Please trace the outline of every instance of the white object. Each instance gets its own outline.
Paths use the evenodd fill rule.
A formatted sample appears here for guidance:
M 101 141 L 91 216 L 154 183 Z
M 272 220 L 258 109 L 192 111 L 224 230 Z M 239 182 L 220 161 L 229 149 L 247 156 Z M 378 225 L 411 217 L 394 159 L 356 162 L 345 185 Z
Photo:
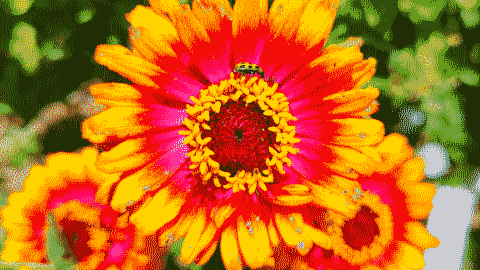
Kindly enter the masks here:
M 440 240 L 440 245 L 436 248 L 432 248 L 425 250 L 424 256 L 425 260 L 425 266 L 424 270 L 436 270 L 443 269 L 450 270 L 463 269 L 463 264 L 467 250 L 471 228 L 471 219 L 478 201 L 478 194 L 468 189 L 460 187 L 440 186 L 433 200 L 433 210 L 431 211 L 427 226 L 427 230 Z

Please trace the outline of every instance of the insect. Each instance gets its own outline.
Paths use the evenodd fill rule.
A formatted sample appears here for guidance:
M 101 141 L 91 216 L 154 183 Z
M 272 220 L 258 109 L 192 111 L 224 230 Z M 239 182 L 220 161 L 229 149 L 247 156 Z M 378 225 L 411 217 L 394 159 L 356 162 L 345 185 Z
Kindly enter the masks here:
M 237 64 L 234 69 L 233 72 L 244 74 L 257 74 L 261 76 L 261 78 L 264 78 L 265 74 L 263 70 L 257 65 L 255 64 L 251 64 L 246 62 L 242 62 L 242 63 Z

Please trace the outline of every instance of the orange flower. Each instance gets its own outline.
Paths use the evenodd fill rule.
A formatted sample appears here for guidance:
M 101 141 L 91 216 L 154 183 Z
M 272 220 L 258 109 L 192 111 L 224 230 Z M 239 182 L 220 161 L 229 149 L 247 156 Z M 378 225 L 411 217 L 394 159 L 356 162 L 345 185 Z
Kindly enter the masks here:
M 413 151 L 405 138 L 397 134 L 391 134 L 374 149 L 367 147 L 360 150 L 362 154 L 368 157 L 375 170 L 370 176 L 361 175 L 353 181 L 344 177 L 336 176 L 336 183 L 349 188 L 345 188 L 344 193 L 350 195 L 359 210 L 353 217 L 345 217 L 336 213 L 325 219 L 330 222 L 332 235 L 336 240 L 332 248 L 319 245 L 313 247 L 309 254 L 301 259 L 297 258 L 297 268 L 303 269 L 423 269 L 424 265 L 423 253 L 425 249 L 439 246 L 439 241 L 427 231 L 425 226 L 418 220 L 426 218 L 433 207 L 432 200 L 435 193 L 434 184 L 420 183 L 424 177 L 424 162 L 418 157 L 412 159 Z M 315 219 L 308 219 L 306 224 L 315 225 Z M 311 207 L 311 212 L 317 211 Z
M 304 179 L 317 179 L 323 176 L 325 165 L 349 176 L 348 168 L 334 167 L 340 162 L 357 164 L 354 156 L 350 156 L 351 148 L 373 145 L 383 140 L 384 131 L 382 122 L 369 118 L 378 108 L 377 98 L 379 91 L 373 88 L 360 89 L 373 75 L 376 61 L 372 59 L 364 60 L 360 50 L 361 40 L 353 38 L 342 44 L 322 49 L 333 24 L 338 1 L 275 1 L 271 9 L 267 11 L 267 0 L 238 0 L 232 10 L 227 0 L 194 1 L 192 10 L 189 5 L 179 5 L 177 0 L 151 0 L 152 7 L 138 6 L 125 17 L 132 25 L 130 30 L 132 50 L 119 46 L 99 45 L 95 55 L 96 61 L 131 80 L 135 84 L 106 83 L 92 86 L 91 91 L 97 102 L 105 105 L 108 109 L 83 122 L 82 135 L 108 151 L 101 154 L 96 166 L 102 171 L 110 173 L 122 172 L 122 179 L 105 182 L 97 194 L 103 204 L 110 204 L 115 210 L 132 212 L 131 220 L 142 232 L 149 234 L 159 231 L 161 245 L 185 237 L 180 259 L 187 264 L 195 261 L 201 265 L 211 257 L 221 237 L 220 249 L 227 269 L 238 269 L 244 261 L 251 268 L 273 264 L 271 237 L 276 226 L 281 226 L 295 207 L 312 202 L 313 192 L 305 183 Z M 325 187 L 317 192 L 335 200 L 335 196 L 344 197 L 338 189 Z M 350 214 L 357 210 L 336 204 L 344 198 L 334 202 L 325 202 L 328 206 Z
M 125 216 L 95 202 L 95 193 L 103 182 L 119 178 L 119 174 L 106 174 L 99 171 L 93 166 L 98 156 L 98 152 L 93 148 L 85 148 L 80 154 L 60 153 L 48 156 L 45 166 L 34 166 L 29 176 L 26 180 L 23 190 L 10 196 L 8 205 L 1 210 L 2 224 L 7 232 L 7 240 L 0 258 L 5 261 L 28 262 L 47 262 L 46 251 L 46 232 L 48 228 L 47 215 L 51 211 L 62 236 L 76 261 L 81 269 L 119 269 L 130 265 L 136 265 L 135 269 L 150 262 L 150 254 L 146 252 L 145 241 L 149 240 L 147 236 L 137 233 L 133 226 L 127 224 Z

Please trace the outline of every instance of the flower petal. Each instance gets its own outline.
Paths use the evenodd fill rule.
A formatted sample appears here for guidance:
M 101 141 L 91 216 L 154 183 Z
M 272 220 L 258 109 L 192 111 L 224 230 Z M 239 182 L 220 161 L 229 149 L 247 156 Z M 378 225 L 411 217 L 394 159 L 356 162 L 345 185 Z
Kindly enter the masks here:
M 292 113 L 299 121 L 306 120 L 317 117 L 320 110 L 321 111 L 323 120 L 348 117 L 363 117 L 368 116 L 374 113 L 378 110 L 378 104 L 375 100 L 379 95 L 379 90 L 375 88 L 369 88 L 365 89 L 356 89 L 344 92 L 336 93 L 322 99 L 324 100 L 306 98 L 295 101 L 291 103 Z
M 163 72 L 159 67 L 147 61 L 140 57 L 134 56 L 132 52 L 126 48 L 120 45 L 100 45 L 96 47 L 95 56 L 95 61 L 102 65 L 132 81 L 137 84 L 156 88 L 157 86 L 151 77 L 159 74 Z
M 140 201 L 147 191 L 155 190 L 157 188 L 168 179 L 168 175 L 161 171 L 157 173 L 155 169 L 150 163 L 150 165 L 124 178 L 117 186 L 110 205 L 117 211 L 122 211 L 127 206 L 133 205 Z
M 241 214 L 237 220 L 237 226 L 238 240 L 241 252 L 246 263 L 249 267 L 253 268 L 257 268 L 262 267 L 273 253 L 273 251 L 269 245 L 268 234 L 267 229 L 263 221 L 260 218 L 257 222 L 255 219 L 249 220 L 249 225 L 245 222 Z
M 178 34 L 175 28 L 168 19 L 168 18 L 157 15 L 152 8 L 138 5 L 130 13 L 126 14 L 126 20 L 134 27 L 131 30 L 131 40 L 135 49 L 139 51 L 143 58 L 151 62 L 155 62 L 155 60 L 161 57 L 168 56 L 175 57 L 176 55 L 171 46 L 171 44 L 176 43 L 179 39 Z
M 294 184 L 290 184 L 292 185 L 287 185 L 282 187 L 283 192 L 277 195 L 273 192 L 275 198 L 274 203 L 276 204 L 290 206 L 297 206 L 309 203 L 313 200 L 313 195 L 308 187 L 304 185 Z
M 435 187 L 435 185 L 430 183 L 419 183 L 417 184 L 404 186 L 403 189 L 407 196 L 407 200 L 410 202 L 418 204 L 425 204 L 432 201 L 433 197 L 434 197 L 436 192 Z
M 319 185 L 312 184 L 311 187 L 314 195 L 313 200 L 313 204 L 322 207 L 332 210 L 345 216 L 351 218 L 355 216 L 358 210 L 358 206 L 354 204 L 352 199 L 348 196 L 343 194 L 343 190 L 336 189 L 332 187 L 326 187 Z
M 90 89 L 91 94 L 95 97 L 95 102 L 106 105 L 108 107 L 115 107 L 119 106 L 124 107 L 140 107 L 142 103 L 138 101 L 142 98 L 142 95 L 134 86 L 122 83 L 102 83 L 98 84 L 92 85 L 91 84 Z
M 233 28 L 233 38 L 232 49 L 234 64 L 237 64 L 241 62 L 246 62 L 255 64 L 259 64 L 259 60 L 269 36 L 269 29 L 267 21 L 268 4 L 268 0 L 240 0 L 235 2 L 234 9 L 234 14 L 232 26 Z
M 424 268 L 425 264 L 422 252 L 416 248 L 410 245 L 405 242 L 400 242 L 398 251 L 397 251 L 393 260 L 396 264 L 393 266 L 387 267 L 387 269 L 408 269 L 419 270 Z
M 96 166 L 102 171 L 108 173 L 112 173 L 131 170 L 139 167 L 144 165 L 152 160 L 157 153 L 149 153 L 145 151 L 144 146 L 147 140 L 146 138 L 140 138 L 138 139 L 133 139 L 125 141 L 119 144 L 109 151 L 102 153 L 96 163 Z
M 211 216 L 211 217 L 214 221 L 216 226 L 219 228 L 221 228 L 226 219 L 227 219 L 234 213 L 236 209 L 232 206 L 229 204 L 225 205 L 220 207 L 221 208 L 216 208 L 212 209 Z
M 275 227 L 273 218 L 272 220 L 271 218 L 268 225 L 268 231 L 270 242 L 273 247 L 277 247 L 279 245 L 280 241 L 277 230 Z
M 148 113 L 147 114 L 149 118 L 151 124 L 163 130 L 164 129 L 175 127 L 179 127 L 183 125 L 182 123 L 188 116 L 187 112 L 186 114 L 186 109 L 182 109 L 170 108 L 170 107 L 158 104 L 152 104 Z
M 220 248 L 221 253 L 223 262 L 227 270 L 241 270 L 243 269 L 240 255 L 239 246 L 237 238 L 237 234 L 235 229 L 235 225 L 231 225 L 223 230 L 221 235 Z
M 366 176 L 370 176 L 381 164 L 377 162 L 373 159 L 357 150 L 352 148 L 336 146 L 331 146 L 332 151 L 335 157 L 332 163 L 325 165 L 343 176 L 351 178 L 357 178 L 358 176 L 357 172 L 361 174 Z
M 413 151 L 412 147 L 408 145 L 408 139 L 400 134 L 393 133 L 389 135 L 378 145 L 377 150 L 384 161 L 385 165 L 382 169 L 382 171 L 386 171 L 403 163 L 408 159 L 413 156 Z
M 199 257 L 204 257 L 205 252 L 210 252 L 209 249 L 211 249 L 211 244 L 214 243 L 218 243 L 219 233 L 217 233 L 218 229 L 214 224 L 213 222 L 210 222 L 206 227 L 201 237 L 193 255 L 196 261 L 201 260 Z
M 19 241 L 15 239 L 8 238 L 5 242 L 5 246 L 1 254 L 1 260 L 9 262 L 19 262 L 40 263 L 45 256 L 46 251 L 45 249 L 41 250 L 38 249 L 38 244 L 34 241 Z
M 82 137 L 87 139 L 96 144 L 103 143 L 110 137 L 124 138 L 128 136 L 135 136 L 146 132 L 155 127 L 148 123 L 141 123 L 142 116 L 146 110 L 140 107 L 113 107 L 85 120 L 82 124 Z
M 199 209 L 196 217 L 193 223 L 189 229 L 184 240 L 182 247 L 181 253 L 179 259 L 184 263 L 188 265 L 195 259 L 195 255 L 201 252 L 207 243 L 205 242 L 206 238 L 211 237 L 210 240 L 214 237 L 212 231 L 216 229 L 213 227 L 209 228 L 205 225 L 207 221 L 205 209 Z M 199 241 L 202 239 L 200 238 L 205 238 L 204 241 Z
M 403 186 L 404 185 L 414 184 L 419 183 L 425 178 L 424 167 L 425 167 L 425 163 L 420 157 L 416 157 L 414 158 L 409 160 L 403 164 L 398 173 L 397 180 L 398 178 L 399 185 Z
M 180 170 L 183 165 L 184 167 L 189 158 L 189 157 L 185 155 L 189 152 L 189 147 L 183 144 L 185 137 L 176 138 L 174 137 L 178 135 L 178 131 L 174 131 L 170 132 L 166 132 L 155 135 L 151 143 L 157 147 L 157 151 L 162 154 L 156 161 L 155 165 L 164 170 L 167 171 L 166 173 L 177 179 L 173 182 L 184 183 L 184 179 L 186 175 L 192 171 L 190 170 L 184 171 Z M 178 176 L 174 175 L 178 172 Z
M 300 19 L 309 1 L 309 0 L 292 1 L 284 0 L 278 0 L 273 2 L 269 12 L 269 22 L 275 37 L 280 36 L 286 39 L 290 39 L 295 35 L 298 30 L 300 23 Z
M 207 263 L 215 252 L 219 242 L 218 240 L 216 241 L 212 241 L 214 242 L 210 243 L 209 247 L 206 248 L 203 254 L 204 255 L 201 255 L 199 259 L 194 262 L 198 265 L 203 265 Z
M 179 1 L 173 0 L 157 0 L 149 2 L 157 14 L 161 15 L 168 14 L 168 16 L 172 21 L 183 43 L 190 49 L 194 49 L 194 43 L 200 41 L 204 41 L 208 42 L 209 40 L 208 36 L 203 26 L 197 19 L 191 10 L 189 4 L 180 5 Z
M 440 242 L 437 238 L 430 234 L 425 226 L 419 222 L 410 222 L 405 225 L 407 232 L 405 238 L 413 244 L 422 249 L 437 247 L 439 246 Z
M 263 24 L 267 17 L 268 7 L 268 1 L 264 0 L 240 0 L 235 2 L 234 8 L 234 12 L 235 16 L 233 22 L 233 35 L 236 36 L 240 32 L 241 32 L 245 29 L 255 29 L 261 24 Z
M 296 231 L 296 229 L 299 229 L 295 219 L 301 218 L 301 215 L 297 213 L 290 214 L 290 218 L 280 213 L 275 213 L 275 219 L 277 227 L 281 235 L 285 242 L 289 247 L 294 247 L 304 239 Z
M 335 240 L 336 241 L 333 237 L 322 231 L 312 227 L 305 223 L 304 230 L 306 237 L 310 238 L 312 242 L 316 244 L 316 245 L 325 249 L 332 249 L 335 244 Z
M 324 169 L 322 165 L 323 162 L 327 162 L 331 160 L 331 156 L 327 153 L 325 151 L 329 152 L 329 149 L 323 145 L 320 140 L 310 138 L 302 137 L 300 142 L 296 143 L 294 146 L 300 150 L 295 155 L 291 154 L 287 156 L 291 159 L 291 168 L 285 167 L 283 168 L 288 174 L 287 170 L 294 170 L 300 174 L 302 179 L 312 179 L 317 177 L 322 174 L 322 170 Z
M 425 204 L 419 204 L 408 202 L 407 203 L 407 207 L 409 216 L 415 219 L 423 219 L 428 218 L 429 214 L 433 208 L 433 206 L 432 202 L 428 202 Z
M 313 0 L 308 3 L 300 19 L 300 24 L 298 30 L 296 41 L 306 46 L 307 50 L 318 45 L 323 47 L 323 45 L 331 30 L 337 9 L 338 5 L 338 0 Z
M 142 231 L 143 234 L 151 234 L 176 217 L 179 213 L 181 207 L 185 201 L 185 199 L 178 195 L 174 195 L 169 188 L 164 188 L 157 193 L 152 199 L 146 201 L 137 212 L 133 213 L 130 219 L 133 224 Z M 158 214 L 158 209 L 162 209 L 162 215 Z
M 353 146 L 373 145 L 379 142 L 383 139 L 384 132 L 383 123 L 374 119 L 366 119 L 349 118 L 345 119 L 336 119 L 331 121 L 311 120 L 300 120 L 295 123 L 296 129 L 296 135 L 302 140 L 305 138 L 312 138 L 320 140 L 324 144 L 329 144 Z

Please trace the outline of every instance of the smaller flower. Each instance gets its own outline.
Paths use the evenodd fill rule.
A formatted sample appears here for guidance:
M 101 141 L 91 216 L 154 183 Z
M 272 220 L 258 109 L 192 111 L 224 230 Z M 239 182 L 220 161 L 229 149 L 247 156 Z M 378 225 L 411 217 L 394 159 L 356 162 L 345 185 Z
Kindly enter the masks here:
M 7 261 L 47 263 L 46 244 L 46 232 L 51 225 L 47 220 L 47 215 L 51 212 L 54 218 L 54 223 L 60 233 L 60 237 L 65 243 L 73 258 L 77 262 L 80 269 L 119 269 L 126 265 L 135 265 L 135 268 L 147 267 L 153 254 L 146 249 L 146 242 L 152 240 L 151 236 L 139 234 L 132 225 L 128 225 L 128 216 L 115 212 L 111 207 L 101 205 L 94 200 L 99 187 L 102 183 L 119 179 L 119 174 L 105 174 L 100 172 L 93 166 L 98 156 L 98 152 L 92 148 L 86 148 L 80 154 L 58 153 L 48 157 L 45 166 L 35 166 L 26 180 L 23 190 L 10 196 L 8 205 L 1 210 L 2 224 L 7 232 L 7 240 L 4 249 L 1 254 L 1 259 Z
M 335 244 L 330 248 L 316 244 L 306 257 L 298 260 L 297 267 L 304 269 L 371 269 L 422 269 L 424 265 L 423 253 L 425 249 L 439 246 L 439 241 L 427 231 L 425 226 L 417 220 L 427 218 L 429 213 L 433 209 L 432 200 L 435 193 L 435 188 L 433 184 L 421 182 L 424 177 L 424 163 L 420 157 L 412 158 L 413 151 L 405 138 L 397 134 L 391 134 L 375 148 L 361 148 L 362 155 L 366 155 L 374 171 L 367 176 L 361 175 L 353 181 L 341 176 L 337 176 L 335 185 L 345 186 L 344 194 L 349 194 L 355 205 L 358 209 L 355 215 L 348 217 L 341 213 L 331 212 L 335 215 L 323 217 L 323 224 L 329 226 L 327 231 L 335 240 Z M 315 218 L 306 218 L 306 223 L 315 225 Z

